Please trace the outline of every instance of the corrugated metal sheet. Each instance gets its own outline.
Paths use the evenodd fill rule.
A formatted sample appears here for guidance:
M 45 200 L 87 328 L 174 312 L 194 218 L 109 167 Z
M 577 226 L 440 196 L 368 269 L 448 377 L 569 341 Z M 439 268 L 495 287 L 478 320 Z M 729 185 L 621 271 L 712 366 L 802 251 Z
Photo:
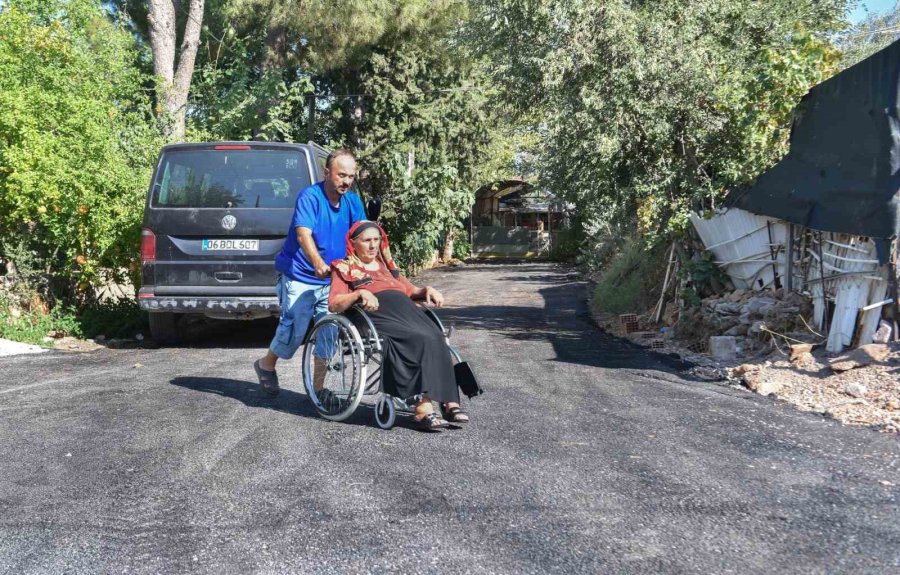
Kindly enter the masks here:
M 712 251 L 716 262 L 728 275 L 736 288 L 751 289 L 757 290 L 774 287 L 776 277 L 781 278 L 785 277 L 785 244 L 787 240 L 788 227 L 785 222 L 761 216 L 736 208 L 721 210 L 708 219 L 692 213 L 690 219 L 707 250 Z
M 828 351 L 839 352 L 853 343 L 858 330 L 858 343 L 870 343 L 880 315 L 880 309 L 876 313 L 868 312 L 861 316 L 861 308 L 871 303 L 883 300 L 887 290 L 886 272 L 883 266 L 879 266 L 874 241 L 844 234 L 822 233 L 813 235 L 811 245 L 806 250 L 810 260 L 807 280 L 814 303 L 814 320 L 819 328 L 823 328 L 828 299 L 834 302 L 833 312 L 830 318 L 827 345 Z
M 887 268 L 878 264 L 875 243 L 867 238 L 828 232 L 814 232 L 796 227 L 803 239 L 796 239 L 794 269 L 794 288 L 811 295 L 814 304 L 813 321 L 822 330 L 826 324 L 826 314 L 831 311 L 828 321 L 827 350 L 838 353 L 849 345 L 870 343 L 881 315 L 881 308 L 863 311 L 864 307 L 885 300 L 888 291 Z M 736 208 L 718 211 L 711 219 L 692 214 L 690 219 L 707 250 L 712 252 L 716 261 L 728 275 L 736 288 L 761 290 L 776 286 L 776 277 L 785 285 L 789 225 L 785 222 L 761 216 Z

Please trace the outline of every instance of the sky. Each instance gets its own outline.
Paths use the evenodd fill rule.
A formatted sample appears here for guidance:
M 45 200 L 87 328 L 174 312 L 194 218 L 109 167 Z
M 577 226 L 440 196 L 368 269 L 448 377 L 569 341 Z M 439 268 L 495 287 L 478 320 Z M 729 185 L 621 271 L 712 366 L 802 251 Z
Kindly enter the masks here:
M 855 9 L 849 14 L 849 20 L 853 23 L 857 23 L 865 19 L 867 14 L 866 9 L 868 9 L 868 13 L 873 14 L 878 14 L 883 13 L 893 8 L 897 0 L 861 0 Z

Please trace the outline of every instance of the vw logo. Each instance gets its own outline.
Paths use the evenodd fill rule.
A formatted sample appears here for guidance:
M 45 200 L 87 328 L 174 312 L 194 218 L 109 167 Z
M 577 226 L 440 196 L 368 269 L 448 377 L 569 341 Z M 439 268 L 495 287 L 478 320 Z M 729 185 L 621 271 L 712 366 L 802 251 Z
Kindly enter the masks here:
M 221 225 L 225 230 L 230 231 L 234 229 L 236 225 L 237 221 L 234 216 L 229 214 L 223 217 L 221 221 Z

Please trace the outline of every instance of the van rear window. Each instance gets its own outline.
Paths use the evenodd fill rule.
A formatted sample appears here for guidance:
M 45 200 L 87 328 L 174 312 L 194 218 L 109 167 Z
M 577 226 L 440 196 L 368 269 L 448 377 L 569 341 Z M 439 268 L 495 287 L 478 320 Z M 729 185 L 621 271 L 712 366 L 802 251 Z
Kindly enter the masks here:
M 252 149 L 248 150 L 177 150 L 166 153 L 155 182 L 151 205 L 158 207 L 214 208 L 292 208 L 298 193 L 311 184 L 307 163 L 303 153 L 295 150 Z

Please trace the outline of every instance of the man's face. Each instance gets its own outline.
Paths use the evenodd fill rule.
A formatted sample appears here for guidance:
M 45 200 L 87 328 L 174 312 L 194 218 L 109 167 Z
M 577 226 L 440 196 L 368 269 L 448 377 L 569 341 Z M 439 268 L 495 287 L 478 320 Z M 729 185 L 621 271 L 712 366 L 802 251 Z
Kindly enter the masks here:
M 345 194 L 350 188 L 356 177 L 356 162 L 351 156 L 339 156 L 333 160 L 330 168 L 326 168 L 324 173 L 325 177 L 326 186 L 335 191 L 340 195 Z

